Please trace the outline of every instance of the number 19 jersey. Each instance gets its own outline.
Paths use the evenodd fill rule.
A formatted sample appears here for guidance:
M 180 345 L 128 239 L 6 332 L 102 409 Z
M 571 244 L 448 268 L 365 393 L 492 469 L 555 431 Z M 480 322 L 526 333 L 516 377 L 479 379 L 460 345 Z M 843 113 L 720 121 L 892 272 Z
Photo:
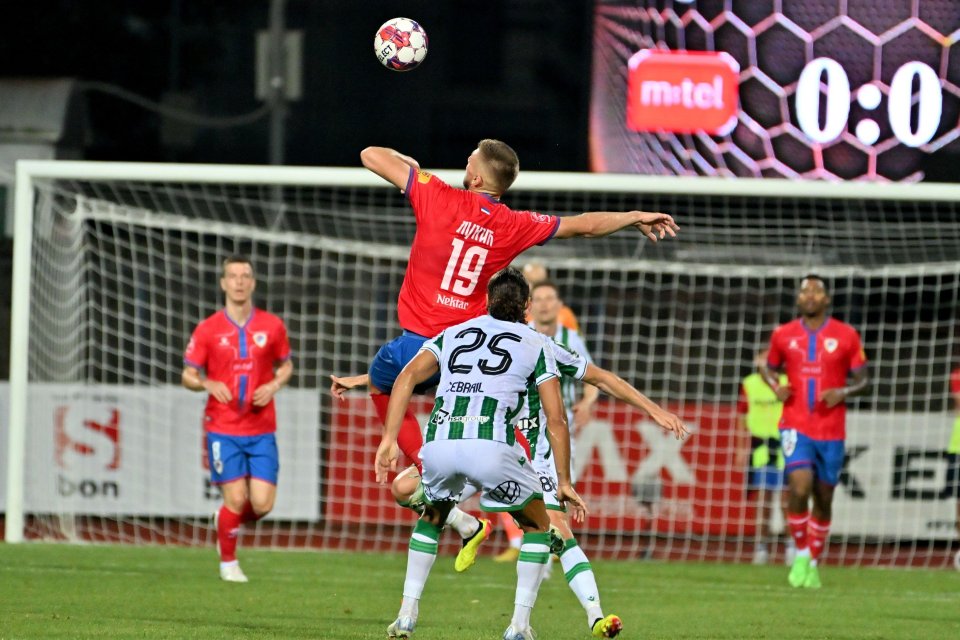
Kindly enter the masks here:
M 515 442 L 515 426 L 526 403 L 525 398 L 528 386 L 537 386 L 558 375 L 556 360 L 547 338 L 524 324 L 504 321 L 485 315 L 449 328 L 420 348 L 436 356 L 440 369 L 440 378 L 434 407 L 427 424 L 425 441 L 463 439 L 481 439 L 502 442 L 512 446 Z
M 417 227 L 398 301 L 398 314 L 401 327 L 422 336 L 433 336 L 450 326 L 484 314 L 487 284 L 492 275 L 506 267 L 521 253 L 532 246 L 545 243 L 555 234 L 559 224 L 559 217 L 527 211 L 515 211 L 487 195 L 451 187 L 430 173 L 411 169 L 405 191 L 414 211 Z

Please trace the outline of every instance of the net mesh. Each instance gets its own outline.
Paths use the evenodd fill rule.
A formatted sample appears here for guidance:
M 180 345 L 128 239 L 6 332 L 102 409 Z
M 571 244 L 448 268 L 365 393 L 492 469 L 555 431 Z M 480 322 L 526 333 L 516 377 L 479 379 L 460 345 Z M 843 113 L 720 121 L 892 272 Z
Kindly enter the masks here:
M 395 307 L 415 223 L 401 194 L 376 182 L 339 186 L 333 177 L 314 184 L 290 185 L 43 179 L 35 183 L 29 362 L 30 399 L 25 501 L 28 538 L 213 545 L 209 517 L 220 501 L 207 479 L 201 432 L 202 396 L 179 388 L 183 350 L 195 325 L 223 305 L 218 283 L 221 259 L 234 252 L 250 255 L 257 273 L 256 305 L 285 319 L 297 368 L 290 386 L 278 398 L 281 469 L 277 506 L 270 518 L 244 530 L 241 546 L 405 549 L 413 516 L 394 505 L 387 489 L 374 484 L 370 469 L 380 430 L 369 397 L 357 392 L 340 404 L 328 396 L 328 374 L 363 373 L 378 347 L 399 333 Z M 682 237 L 654 245 L 629 232 L 598 240 L 554 241 L 521 257 L 545 262 L 565 301 L 576 312 L 593 359 L 683 416 L 694 432 L 684 443 L 673 442 L 631 408 L 602 397 L 593 420 L 576 435 L 579 486 L 593 513 L 577 534 L 596 556 L 749 560 L 758 542 L 757 496 L 746 490 L 746 470 L 740 461 L 736 403 L 741 382 L 774 326 L 793 317 L 798 279 L 812 269 L 825 277 L 833 293 L 833 314 L 860 330 L 871 365 L 870 392 L 849 404 L 847 457 L 835 503 L 829 561 L 938 566 L 948 563 L 956 503 L 947 490 L 947 443 L 952 425 L 948 378 L 957 354 L 956 310 L 960 283 L 960 215 L 956 202 L 749 194 L 698 194 L 682 187 L 649 194 L 613 189 L 596 176 L 569 176 L 567 189 L 540 188 L 536 176 L 526 175 L 507 204 L 562 215 L 591 210 L 665 210 L 677 216 Z M 784 536 L 769 541 L 775 558 L 782 557 Z M 782 532 L 782 518 L 774 508 L 773 533 Z M 415 403 L 422 419 L 430 402 Z

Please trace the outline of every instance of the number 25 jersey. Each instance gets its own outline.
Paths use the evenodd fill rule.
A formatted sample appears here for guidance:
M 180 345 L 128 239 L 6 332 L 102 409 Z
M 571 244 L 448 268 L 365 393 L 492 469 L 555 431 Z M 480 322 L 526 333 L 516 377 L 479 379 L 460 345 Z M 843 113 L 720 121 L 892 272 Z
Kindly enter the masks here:
M 414 211 L 417 227 L 398 301 L 398 314 L 401 327 L 422 336 L 434 336 L 445 328 L 484 314 L 487 284 L 492 275 L 506 267 L 521 253 L 532 246 L 545 243 L 555 234 L 559 224 L 559 217 L 527 211 L 515 211 L 490 196 L 451 187 L 430 173 L 411 169 L 405 192 Z
M 555 355 L 546 337 L 524 324 L 504 321 L 485 315 L 447 329 L 435 338 L 424 343 L 420 351 L 427 351 L 437 358 L 440 370 L 440 378 L 434 407 L 427 424 L 425 442 L 443 439 L 486 439 L 513 445 L 515 441 L 515 426 L 526 403 L 527 385 L 539 385 L 559 375 Z

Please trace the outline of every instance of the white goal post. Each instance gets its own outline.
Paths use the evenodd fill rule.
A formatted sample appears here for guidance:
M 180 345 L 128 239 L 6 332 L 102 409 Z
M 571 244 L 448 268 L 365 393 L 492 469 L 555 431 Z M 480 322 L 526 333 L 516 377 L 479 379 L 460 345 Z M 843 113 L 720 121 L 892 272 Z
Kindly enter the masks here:
M 177 388 L 179 360 L 191 328 L 222 302 L 215 286 L 219 260 L 235 251 L 252 253 L 260 284 L 256 300 L 289 323 L 298 375 L 279 403 L 282 471 L 275 520 L 258 524 L 248 542 L 274 547 L 300 546 L 402 548 L 408 519 L 368 477 L 370 446 L 379 429 L 365 394 L 334 405 L 326 395 L 327 373 L 360 373 L 380 344 L 399 331 L 394 307 L 415 225 L 405 202 L 391 186 L 364 169 L 42 161 L 22 161 L 17 164 L 9 414 L 6 437 L 5 524 L 8 543 L 37 538 L 207 544 L 206 518 L 215 495 L 198 485 L 201 476 L 199 398 Z M 523 172 L 504 200 L 513 207 L 567 215 L 589 210 L 664 210 L 682 226 L 679 238 L 652 246 L 630 231 L 600 240 L 554 241 L 519 258 L 543 260 L 581 322 L 594 359 L 685 417 L 696 429 L 687 443 L 671 448 L 635 413 L 604 399 L 594 420 L 577 435 L 577 465 L 585 497 L 596 506 L 583 534 L 600 554 L 736 560 L 748 557 L 755 539 L 755 512 L 734 462 L 737 386 L 774 326 L 792 317 L 798 278 L 813 270 L 830 281 L 836 315 L 860 329 L 871 364 L 872 391 L 850 407 L 847 468 L 837 498 L 831 555 L 850 562 L 943 565 L 953 532 L 954 501 L 944 491 L 947 440 L 953 423 L 946 378 L 960 355 L 955 309 L 960 302 L 960 186 L 859 183 Z M 123 458 L 119 462 L 99 450 L 122 415 Z M 439 178 L 459 186 L 463 171 L 438 171 Z

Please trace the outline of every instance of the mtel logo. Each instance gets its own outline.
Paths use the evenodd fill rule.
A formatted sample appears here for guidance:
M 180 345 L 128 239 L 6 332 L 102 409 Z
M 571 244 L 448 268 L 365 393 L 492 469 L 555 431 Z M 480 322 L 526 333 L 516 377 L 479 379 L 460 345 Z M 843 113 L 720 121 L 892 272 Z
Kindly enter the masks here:
M 76 413 L 76 408 L 69 406 L 59 406 L 55 411 L 54 419 L 55 441 L 55 463 L 62 469 L 71 469 L 70 462 L 77 456 L 92 458 L 91 462 L 102 462 L 102 469 L 117 470 L 120 464 L 120 411 L 116 408 L 111 409 L 106 420 L 72 418 Z
M 727 135 L 737 125 L 739 66 L 735 59 L 725 52 L 686 52 L 642 50 L 631 56 L 628 64 L 627 125 L 633 131 L 664 131 L 678 133 L 704 132 L 710 135 Z

